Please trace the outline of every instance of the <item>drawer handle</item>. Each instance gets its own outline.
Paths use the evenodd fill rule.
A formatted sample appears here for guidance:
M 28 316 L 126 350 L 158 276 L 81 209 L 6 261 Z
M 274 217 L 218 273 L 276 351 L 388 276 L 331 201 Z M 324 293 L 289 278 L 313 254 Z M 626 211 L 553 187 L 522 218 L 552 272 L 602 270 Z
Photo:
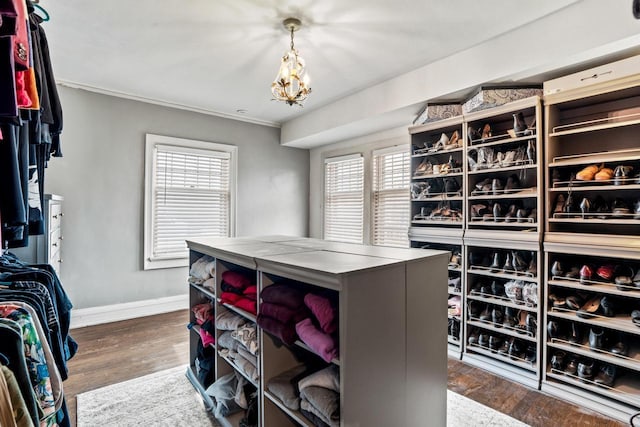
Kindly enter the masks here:
M 610 74 L 613 72 L 611 71 L 607 71 L 605 72 L 594 74 L 590 76 L 582 78 L 579 80 L 582 82 L 586 80 L 592 79 L 596 79 L 601 76 L 605 75 Z
M 57 247 L 58 246 L 57 242 L 53 242 L 52 245 L 53 246 Z
M 58 218 L 58 214 L 52 216 L 53 219 L 57 219 Z
M 60 259 L 59 258 L 58 263 L 63 263 L 63 261 L 64 260 Z
M 63 240 L 63 236 L 61 236 L 57 239 L 62 240 Z

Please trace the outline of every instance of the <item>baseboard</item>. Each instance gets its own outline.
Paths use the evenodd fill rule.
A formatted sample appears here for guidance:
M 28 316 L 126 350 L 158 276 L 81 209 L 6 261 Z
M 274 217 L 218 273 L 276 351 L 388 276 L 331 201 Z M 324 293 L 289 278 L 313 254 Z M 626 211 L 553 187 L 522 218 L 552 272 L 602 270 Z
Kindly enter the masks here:
M 189 308 L 188 294 L 174 296 L 105 306 L 92 307 L 81 309 L 73 309 L 71 317 L 71 329 L 131 319 L 170 312 Z

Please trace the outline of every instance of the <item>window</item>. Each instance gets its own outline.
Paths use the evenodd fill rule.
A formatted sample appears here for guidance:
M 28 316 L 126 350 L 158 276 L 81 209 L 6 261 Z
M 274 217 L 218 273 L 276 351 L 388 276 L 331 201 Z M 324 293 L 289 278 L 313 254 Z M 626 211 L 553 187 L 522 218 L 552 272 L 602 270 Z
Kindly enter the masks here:
M 410 210 L 409 195 L 410 171 L 410 161 L 409 152 L 402 146 L 373 151 L 372 238 L 372 244 L 376 245 L 409 247 L 408 234 Z
M 188 252 L 185 240 L 198 237 L 228 237 L 234 235 L 234 202 L 236 147 L 228 145 L 146 134 L 145 190 L 145 228 L 144 269 L 184 266 L 188 265 Z
M 325 159 L 324 232 L 324 239 L 344 242 L 363 243 L 364 187 L 364 161 L 360 154 Z

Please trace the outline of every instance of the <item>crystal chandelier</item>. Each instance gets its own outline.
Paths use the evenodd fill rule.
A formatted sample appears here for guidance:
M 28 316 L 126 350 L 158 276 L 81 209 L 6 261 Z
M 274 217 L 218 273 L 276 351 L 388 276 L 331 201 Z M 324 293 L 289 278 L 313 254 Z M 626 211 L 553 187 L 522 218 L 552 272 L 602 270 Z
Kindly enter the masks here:
M 296 104 L 302 106 L 302 102 L 306 99 L 310 92 L 309 81 L 304 64 L 304 60 L 299 56 L 298 52 L 294 47 L 294 32 L 298 30 L 301 26 L 301 20 L 294 18 L 288 18 L 283 21 L 284 27 L 290 31 L 291 39 L 290 50 L 286 52 L 282 58 L 282 62 L 278 74 L 271 86 L 271 90 L 275 100 L 283 101 L 290 105 Z

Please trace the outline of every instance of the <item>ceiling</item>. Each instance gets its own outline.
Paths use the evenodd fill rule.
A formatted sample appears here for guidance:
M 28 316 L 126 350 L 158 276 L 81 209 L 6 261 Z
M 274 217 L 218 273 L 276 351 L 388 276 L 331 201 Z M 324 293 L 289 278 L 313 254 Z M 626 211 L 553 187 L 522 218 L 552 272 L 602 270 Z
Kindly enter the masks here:
M 577 0 L 394 0 L 296 0 L 189 0 L 183 1 L 131 0 L 41 0 L 40 5 L 46 9 L 52 19 L 44 24 L 48 37 L 56 79 L 63 84 L 119 95 L 175 105 L 275 126 L 363 89 L 473 46 L 540 18 L 572 3 Z M 312 93 L 302 108 L 271 100 L 270 85 L 278 70 L 280 57 L 288 47 L 289 36 L 280 23 L 288 16 L 300 17 L 304 25 L 295 35 L 295 44 L 306 62 L 311 81 Z M 465 68 L 473 64 L 458 64 Z

